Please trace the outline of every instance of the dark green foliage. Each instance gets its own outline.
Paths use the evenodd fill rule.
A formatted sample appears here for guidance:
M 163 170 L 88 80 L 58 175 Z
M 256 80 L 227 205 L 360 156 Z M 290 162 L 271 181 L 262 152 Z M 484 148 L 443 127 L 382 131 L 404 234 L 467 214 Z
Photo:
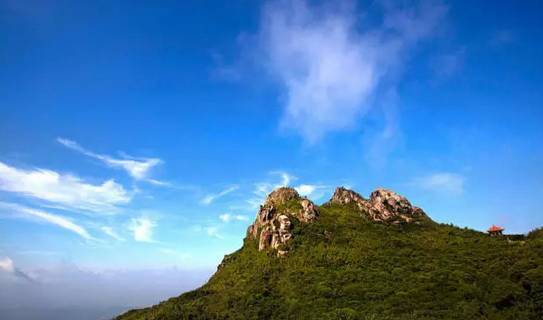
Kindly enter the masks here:
M 419 319 L 543 319 L 543 237 L 540 229 L 517 241 L 501 237 L 490 237 L 482 233 L 449 225 L 439 225 L 427 219 L 418 224 L 393 225 L 370 222 L 348 206 L 326 205 L 320 208 L 321 217 L 318 221 L 308 224 L 294 223 L 294 237 L 288 245 L 290 251 L 287 258 L 277 258 L 274 252 L 258 252 L 256 240 L 246 240 L 242 248 L 228 257 L 222 268 L 201 288 L 171 299 L 151 308 L 131 311 L 117 318 L 122 320 L 143 319 L 356 319 L 364 320 Z

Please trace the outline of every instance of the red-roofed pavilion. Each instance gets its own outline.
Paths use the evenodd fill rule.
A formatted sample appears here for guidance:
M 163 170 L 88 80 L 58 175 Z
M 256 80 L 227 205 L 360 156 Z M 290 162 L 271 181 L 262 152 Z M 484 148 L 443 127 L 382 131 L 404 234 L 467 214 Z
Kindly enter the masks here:
M 499 226 L 493 225 L 486 231 L 488 232 L 490 236 L 501 236 L 503 231 L 505 229 Z

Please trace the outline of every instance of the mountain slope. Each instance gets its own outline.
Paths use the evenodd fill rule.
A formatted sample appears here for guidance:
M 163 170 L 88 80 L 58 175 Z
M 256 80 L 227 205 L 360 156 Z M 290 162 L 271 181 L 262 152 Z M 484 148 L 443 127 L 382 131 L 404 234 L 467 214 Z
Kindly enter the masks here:
M 539 230 L 517 241 L 511 241 L 504 237 L 492 237 L 476 231 L 434 223 L 421 209 L 412 206 L 406 199 L 388 190 L 376 190 L 368 200 L 348 189 L 338 188 L 330 201 L 319 208 L 298 195 L 293 189 L 281 188 L 268 196 L 248 234 L 241 249 L 226 257 L 208 283 L 200 288 L 147 309 L 133 310 L 117 318 L 122 320 L 137 319 L 543 319 L 543 236 Z

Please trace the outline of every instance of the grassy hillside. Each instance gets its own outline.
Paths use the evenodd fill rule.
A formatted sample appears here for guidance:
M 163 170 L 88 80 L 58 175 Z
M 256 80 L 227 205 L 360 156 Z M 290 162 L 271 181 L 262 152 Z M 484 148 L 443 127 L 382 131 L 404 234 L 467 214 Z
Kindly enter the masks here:
M 124 320 L 148 319 L 424 319 L 543 319 L 543 236 L 539 230 L 524 239 L 509 242 L 506 237 L 493 238 L 476 231 L 438 224 L 426 219 L 420 224 L 413 223 L 396 225 L 373 222 L 360 215 L 354 207 L 347 205 L 325 205 L 320 208 L 320 217 L 316 222 L 308 224 L 295 223 L 288 256 L 280 259 L 271 251 L 258 251 L 257 241 L 246 239 L 242 248 L 228 257 L 215 275 L 203 287 L 149 308 L 131 311 L 117 318 Z

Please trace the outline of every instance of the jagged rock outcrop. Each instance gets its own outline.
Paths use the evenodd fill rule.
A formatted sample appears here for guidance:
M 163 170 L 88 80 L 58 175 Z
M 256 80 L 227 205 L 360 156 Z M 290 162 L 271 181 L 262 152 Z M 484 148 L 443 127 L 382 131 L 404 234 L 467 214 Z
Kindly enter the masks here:
M 404 197 L 390 190 L 380 188 L 372 192 L 369 199 L 366 199 L 359 194 L 351 190 L 339 186 L 336 190 L 329 203 L 342 204 L 353 204 L 365 215 L 370 219 L 374 221 L 378 221 L 396 223 L 409 223 L 420 217 L 426 216 L 423 210 L 414 206 Z
M 265 202 L 261 206 L 254 223 L 250 225 L 247 231 L 247 237 L 258 240 L 259 250 L 264 250 L 270 248 L 277 251 L 277 256 L 285 256 L 288 252 L 284 245 L 292 238 L 292 219 L 296 219 L 302 223 L 308 223 L 318 218 L 318 212 L 317 208 L 311 201 L 306 198 L 302 198 L 294 188 L 283 187 L 277 189 L 268 195 Z
M 247 238 L 258 240 L 258 247 L 260 251 L 268 249 L 275 250 L 278 256 L 284 256 L 289 252 L 286 245 L 293 237 L 292 230 L 294 219 L 302 223 L 309 223 L 318 218 L 318 210 L 316 205 L 308 199 L 300 196 L 294 188 L 283 187 L 275 190 L 269 194 L 260 208 L 254 223 L 247 228 Z M 402 223 L 418 222 L 420 217 L 426 217 L 425 213 L 419 208 L 414 206 L 404 197 L 386 189 L 378 189 L 371 193 L 370 198 L 366 199 L 358 193 L 340 186 L 336 190 L 329 203 L 345 205 L 352 204 L 365 216 L 374 221 L 397 224 Z

